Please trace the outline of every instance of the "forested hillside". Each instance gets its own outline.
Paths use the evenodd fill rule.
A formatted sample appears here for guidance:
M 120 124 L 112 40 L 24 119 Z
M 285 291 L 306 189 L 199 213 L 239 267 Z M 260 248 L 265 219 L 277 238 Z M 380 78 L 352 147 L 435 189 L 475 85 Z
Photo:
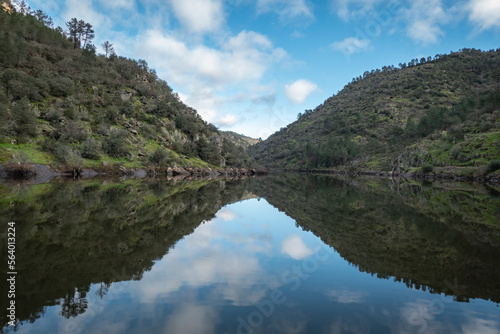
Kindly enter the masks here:
M 365 73 L 348 84 L 338 93 L 313 110 L 306 110 L 296 121 L 272 135 L 265 141 L 250 148 L 250 155 L 261 165 L 273 168 L 340 168 L 407 171 L 423 167 L 425 172 L 437 167 L 458 166 L 473 172 L 482 168 L 484 174 L 500 168 L 500 96 L 499 92 L 500 68 L 500 49 L 485 52 L 472 49 L 465 49 L 451 54 L 413 60 L 407 64 L 399 64 L 398 68 L 391 66 Z
M 111 42 L 104 42 L 105 55 L 97 54 L 92 40 L 98 32 L 94 32 L 91 25 L 75 18 L 67 23 L 65 29 L 53 27 L 52 20 L 40 10 L 34 11 L 25 6 L 11 11 L 6 4 L 0 11 L 0 163 L 17 162 L 31 162 L 52 165 L 81 166 L 94 167 L 106 165 L 118 165 L 133 167 L 150 165 L 187 166 L 199 167 L 222 166 L 245 167 L 249 165 L 249 159 L 243 148 L 224 138 L 217 128 L 201 119 L 195 110 L 184 104 L 165 81 L 159 78 L 154 69 L 149 68 L 146 61 L 129 59 L 115 55 Z

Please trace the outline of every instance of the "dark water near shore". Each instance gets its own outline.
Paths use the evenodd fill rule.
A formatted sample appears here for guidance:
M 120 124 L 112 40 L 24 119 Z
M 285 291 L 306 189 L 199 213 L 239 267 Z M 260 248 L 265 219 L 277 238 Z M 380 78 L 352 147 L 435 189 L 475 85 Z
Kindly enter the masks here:
M 282 174 L 239 180 L 199 180 L 195 181 L 133 180 L 114 182 L 103 180 L 57 181 L 42 185 L 0 184 L 1 252 L 3 267 L 1 285 L 1 332 L 32 333 L 407 333 L 500 333 L 500 188 L 462 183 L 439 183 L 397 182 L 380 179 L 345 179 L 327 175 Z M 7 224 L 15 221 L 16 235 L 16 328 L 8 327 L 7 308 L 11 299 L 7 298 Z

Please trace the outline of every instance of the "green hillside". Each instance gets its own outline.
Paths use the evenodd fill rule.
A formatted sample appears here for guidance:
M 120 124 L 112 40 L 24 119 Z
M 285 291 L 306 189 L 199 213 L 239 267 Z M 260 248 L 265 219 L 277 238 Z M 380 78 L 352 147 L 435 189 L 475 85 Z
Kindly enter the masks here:
M 133 60 L 115 55 L 111 44 L 107 44 L 106 55 L 96 55 L 96 48 L 91 42 L 95 35 L 90 24 L 73 19 L 67 23 L 67 31 L 52 26 L 52 20 L 42 12 L 24 8 L 18 11 L 0 10 L 0 163 L 30 162 L 58 166 L 95 167 L 117 165 L 128 167 L 139 167 L 147 165 L 206 167 L 245 167 L 249 165 L 248 155 L 231 141 L 225 140 L 216 127 L 202 120 L 196 111 L 183 103 L 178 96 L 164 80 L 160 79 L 144 60 Z
M 272 135 L 265 141 L 250 148 L 249 152 L 259 165 L 274 168 L 307 169 L 325 169 L 340 168 L 344 169 L 411 172 L 417 170 L 432 171 L 441 168 L 452 166 L 459 168 L 463 173 L 489 173 L 500 168 L 500 97 L 498 90 L 500 75 L 500 49 L 485 52 L 472 49 L 465 49 L 451 54 L 413 60 L 407 64 L 399 64 L 398 68 L 391 66 L 378 70 L 368 71 L 348 84 L 338 93 L 313 110 L 306 110 L 296 121 Z
M 249 137 L 230 131 L 222 131 L 222 134 L 224 138 L 229 140 L 245 149 L 260 142 L 262 140 Z

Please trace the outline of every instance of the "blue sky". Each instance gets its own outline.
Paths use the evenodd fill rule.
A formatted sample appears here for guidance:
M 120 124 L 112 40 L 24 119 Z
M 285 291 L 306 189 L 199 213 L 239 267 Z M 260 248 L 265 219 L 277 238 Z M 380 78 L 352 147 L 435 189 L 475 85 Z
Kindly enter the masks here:
M 183 101 L 196 109 L 204 119 L 224 130 L 229 130 L 257 138 L 265 138 L 296 119 L 298 113 L 315 107 L 340 90 L 353 78 L 368 70 L 409 61 L 413 59 L 456 51 L 462 48 L 495 49 L 500 48 L 500 0 L 419 0 L 405 1 L 355 0 L 144 0 L 27 0 L 32 9 L 41 9 L 52 17 L 56 25 L 66 28 L 64 23 L 74 16 L 92 24 L 96 33 L 94 43 L 102 53 L 101 43 L 107 39 L 113 44 L 118 55 L 146 61 L 179 95 Z

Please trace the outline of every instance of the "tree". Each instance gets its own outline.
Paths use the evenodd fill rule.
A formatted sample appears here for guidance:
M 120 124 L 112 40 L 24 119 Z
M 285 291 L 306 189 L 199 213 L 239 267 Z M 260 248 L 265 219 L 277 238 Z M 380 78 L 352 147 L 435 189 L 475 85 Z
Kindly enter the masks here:
M 37 10 L 33 13 L 37 20 L 42 23 L 46 26 L 50 28 L 54 27 L 53 26 L 53 22 L 51 18 L 41 10 Z
M 493 71 L 493 78 L 496 82 L 497 86 L 497 92 L 500 92 L 500 86 L 499 88 L 500 80 L 500 69 L 497 69 Z
M 14 129 L 16 133 L 20 138 L 24 140 L 28 137 L 33 137 L 37 135 L 37 119 L 33 111 L 29 101 L 26 97 L 25 97 L 18 101 L 12 109 L 12 113 L 14 122 Z
M 28 6 L 24 0 L 22 1 L 15 1 L 15 4 L 16 2 L 18 9 L 19 7 L 19 12 L 24 15 L 31 15 L 31 7 L 30 9 L 29 4 Z
M 105 56 L 107 59 L 109 54 L 110 55 L 114 54 L 114 49 L 113 44 L 108 41 L 106 41 L 100 46 L 102 46 L 105 52 Z
M 87 45 L 90 45 L 92 41 L 95 36 L 94 31 L 91 24 L 83 22 L 84 21 L 79 21 L 82 22 L 82 30 L 83 44 L 82 48 L 85 49 Z
M 80 20 L 73 18 L 69 21 L 65 23 L 68 29 L 68 35 L 75 48 L 81 48 L 85 49 L 87 45 L 91 44 L 92 40 L 95 36 L 94 31 L 91 24 L 87 23 L 82 20 Z

